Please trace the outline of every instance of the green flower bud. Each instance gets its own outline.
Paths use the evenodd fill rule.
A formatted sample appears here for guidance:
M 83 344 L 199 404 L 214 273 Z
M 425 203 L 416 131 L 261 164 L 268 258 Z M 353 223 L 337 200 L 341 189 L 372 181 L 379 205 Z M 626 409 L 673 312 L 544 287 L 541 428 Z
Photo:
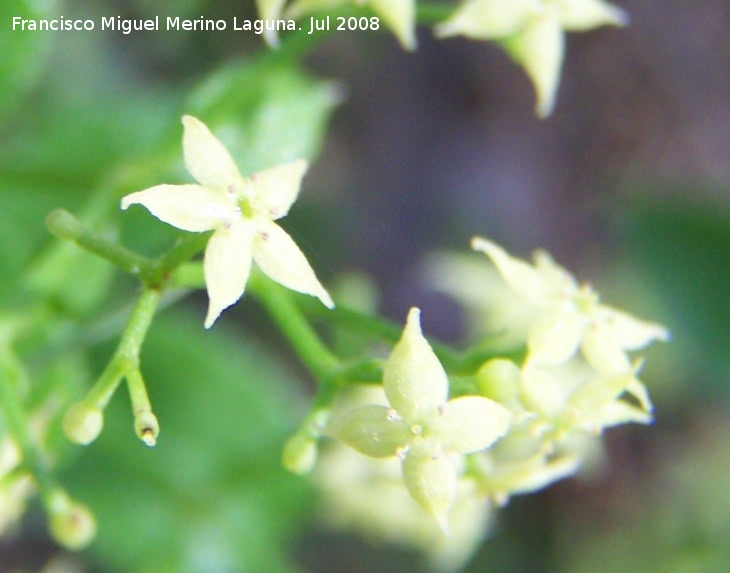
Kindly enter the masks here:
M 56 209 L 49 214 L 46 219 L 46 226 L 48 230 L 58 238 L 66 240 L 74 240 L 83 234 L 84 230 L 83 226 L 74 215 L 63 209 Z
M 313 469 L 318 457 L 318 452 L 317 441 L 315 437 L 298 432 L 291 437 L 285 445 L 282 456 L 282 462 L 285 468 L 295 474 L 300 475 L 308 474 Z
M 476 374 L 476 379 L 480 394 L 504 405 L 514 411 L 522 409 L 519 399 L 519 385 L 521 372 L 518 366 L 509 359 L 497 358 L 490 360 L 483 364 Z
M 67 437 L 74 442 L 83 445 L 87 445 L 95 440 L 101 432 L 103 425 L 103 413 L 101 409 L 87 405 L 82 401 L 71 406 L 67 411 L 64 417 L 63 424 L 63 429 Z
M 96 534 L 96 523 L 93 515 L 86 506 L 70 499 L 67 493 L 60 489 L 56 489 L 49 496 L 46 504 L 49 517 L 49 531 L 54 540 L 63 547 L 72 551 L 78 551 L 85 548 L 94 538 Z
M 138 436 L 146 445 L 151 447 L 156 445 L 156 440 L 159 433 L 159 424 L 155 415 L 148 410 L 143 410 L 135 414 L 135 430 Z

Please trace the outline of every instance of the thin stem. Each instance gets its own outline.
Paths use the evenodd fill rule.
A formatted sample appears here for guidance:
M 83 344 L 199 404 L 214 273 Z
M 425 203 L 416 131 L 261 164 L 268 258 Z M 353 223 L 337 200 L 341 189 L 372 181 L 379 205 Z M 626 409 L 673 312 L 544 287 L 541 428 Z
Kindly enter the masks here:
M 160 288 L 174 270 L 203 250 L 211 233 L 186 233 L 180 237 L 169 251 L 155 259 L 150 259 L 127 249 L 87 229 L 74 215 L 62 209 L 51 211 L 46 220 L 46 225 L 50 232 L 62 239 L 72 241 L 81 247 L 105 259 L 121 269 L 139 278 L 145 285 Z
M 135 276 L 140 276 L 151 271 L 153 267 L 152 261 L 86 229 L 71 213 L 62 209 L 58 209 L 51 212 L 46 219 L 46 225 L 49 231 L 61 239 L 72 241 L 81 247 L 103 258 L 127 272 Z
M 142 292 L 131 314 L 123 332 L 121 340 L 116 355 L 127 360 L 136 368 L 139 364 L 139 353 L 144 340 L 161 297 L 161 292 L 158 288 L 146 287 Z
M 417 5 L 417 20 L 419 24 L 426 25 L 434 24 L 444 21 L 453 14 L 457 7 L 453 5 L 444 3 L 419 1 Z
M 338 359 L 324 344 L 317 333 L 305 318 L 300 309 L 293 301 L 289 292 L 260 273 L 253 273 L 249 281 L 249 287 L 261 301 L 270 315 L 277 324 L 303 362 L 321 383 L 330 379 L 335 372 L 338 365 Z
M 123 372 L 118 361 L 113 358 L 106 367 L 84 399 L 83 403 L 91 408 L 96 408 L 103 410 L 110 400 L 117 388 L 123 376 Z
M 148 395 L 139 368 L 139 354 L 162 293 L 157 288 L 147 287 L 142 292 L 129 317 L 114 355 L 103 372 L 82 403 L 90 409 L 104 410 L 124 376 L 127 380 L 135 419 L 135 426 L 138 436 L 148 445 L 154 445 L 159 429 L 156 418 L 152 413 Z
M 350 330 L 394 345 L 400 340 L 403 330 L 403 325 L 380 317 L 368 315 L 356 310 L 338 304 L 333 310 L 324 309 L 319 305 L 307 303 L 307 311 L 320 316 L 327 318 L 328 322 L 342 326 Z M 447 371 L 461 371 L 464 365 L 464 361 L 460 353 L 443 344 L 429 340 L 429 343 Z
M 12 353 L 9 348 L 1 348 L 0 353 L 0 407 L 7 427 L 21 453 L 23 466 L 33 475 L 41 491 L 51 491 L 55 486 L 55 482 L 42 461 L 41 455 L 30 433 L 26 414 L 17 391 L 20 375 L 13 366 Z
M 153 262 L 153 269 L 151 269 L 149 274 L 141 277 L 147 284 L 158 286 L 167 281 L 171 273 L 186 263 L 193 257 L 202 251 L 205 247 L 210 237 L 211 233 L 187 233 L 178 239 L 173 247 L 166 253 Z

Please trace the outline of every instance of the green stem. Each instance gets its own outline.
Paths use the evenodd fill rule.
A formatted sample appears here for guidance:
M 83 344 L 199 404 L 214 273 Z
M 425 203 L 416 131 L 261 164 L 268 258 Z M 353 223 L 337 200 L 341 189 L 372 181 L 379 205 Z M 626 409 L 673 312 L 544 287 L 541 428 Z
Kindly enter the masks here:
M 160 288 L 174 270 L 203 250 L 211 233 L 187 233 L 180 237 L 169 251 L 156 259 L 150 259 L 127 249 L 89 230 L 72 214 L 62 209 L 51 211 L 46 220 L 46 225 L 50 232 L 62 239 L 72 241 L 81 247 L 105 259 L 121 269 L 137 277 L 146 285 Z
M 46 226 L 49 231 L 61 239 L 72 241 L 82 248 L 97 255 L 123 270 L 135 276 L 140 276 L 151 270 L 153 264 L 151 260 L 122 247 L 111 241 L 90 231 L 82 225 L 80 221 L 65 209 L 57 209 L 50 213 L 46 219 Z
M 135 276 L 140 276 L 151 271 L 154 263 L 149 259 L 122 247 L 113 242 L 98 235 L 88 230 L 69 211 L 58 209 L 51 212 L 46 219 L 46 225 L 49 231 L 61 239 L 72 241 L 81 247 L 103 258 L 127 272 Z
M 403 325 L 380 317 L 367 315 L 361 312 L 338 304 L 334 309 L 330 310 L 324 308 L 319 305 L 306 302 L 307 311 L 327 319 L 330 323 L 339 325 L 351 331 L 360 333 L 394 345 L 400 340 L 403 330 Z M 444 344 L 429 340 L 429 343 L 447 371 L 461 371 L 464 367 L 464 360 L 461 354 Z
M 175 245 L 166 253 L 153 262 L 153 267 L 148 274 L 141 277 L 143 281 L 149 285 L 160 286 L 168 280 L 171 273 L 186 263 L 193 257 L 199 253 L 204 249 L 211 234 L 212 233 L 187 233 L 176 241 Z
M 39 487 L 42 492 L 51 491 L 55 486 L 55 482 L 42 461 L 41 455 L 30 433 L 27 418 L 17 391 L 18 383 L 21 376 L 12 365 L 15 361 L 11 360 L 11 352 L 9 348 L 2 348 L 0 356 L 0 407 L 7 427 L 21 453 L 23 466 L 33 475 Z
M 249 281 L 249 289 L 254 292 L 290 343 L 300 358 L 321 384 L 331 380 L 336 371 L 339 362 L 337 358 L 324 344 L 317 333 L 305 318 L 299 307 L 293 302 L 290 292 L 266 277 L 261 273 L 253 273 Z
M 136 369 L 139 364 L 139 353 L 142 345 L 161 297 L 161 291 L 153 287 L 146 287 L 142 292 L 131 314 L 123 332 L 121 341 L 117 351 L 117 356 L 127 360 Z
M 161 295 L 160 290 L 153 288 L 145 288 L 142 293 L 129 317 L 117 349 L 96 383 L 82 402 L 91 408 L 104 409 L 124 376 L 130 377 L 130 373 L 138 371 L 140 350 L 160 299 Z
M 451 16 L 457 8 L 453 5 L 443 3 L 419 1 L 417 5 L 417 20 L 420 25 L 428 25 L 435 24 L 445 20 Z

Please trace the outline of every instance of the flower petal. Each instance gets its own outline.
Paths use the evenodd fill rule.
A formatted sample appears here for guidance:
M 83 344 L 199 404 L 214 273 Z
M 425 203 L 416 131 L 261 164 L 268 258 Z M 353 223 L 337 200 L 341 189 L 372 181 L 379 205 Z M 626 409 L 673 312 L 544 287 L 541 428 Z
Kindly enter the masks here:
M 613 308 L 606 305 L 597 305 L 593 310 L 591 317 L 603 333 L 612 337 L 617 345 L 626 350 L 634 350 L 642 348 L 655 340 L 668 341 L 670 336 L 668 330 L 660 324 L 642 321 L 625 312 Z
M 383 378 L 383 386 L 390 404 L 398 412 L 401 417 L 410 422 L 420 422 L 424 418 L 432 417 L 448 398 L 448 378 L 441 364 L 427 341 L 422 334 L 420 324 L 420 309 L 412 308 L 409 313 L 402 337 L 393 349 L 384 367 Z
M 159 185 L 154 187 L 127 195 L 121 200 L 121 208 L 126 210 L 131 204 L 141 204 L 160 220 L 182 230 L 194 232 L 203 232 L 213 229 L 223 221 L 237 215 L 234 206 L 222 200 L 222 196 L 209 188 L 196 185 Z
M 286 0 L 256 0 L 258 14 L 261 20 L 268 22 L 278 20 L 281 16 Z M 271 30 L 269 26 L 264 26 L 263 36 L 265 41 L 269 46 L 274 48 L 278 47 L 278 37 L 275 29 Z
M 448 534 L 448 514 L 454 500 L 458 483 L 458 476 L 453 462 L 446 454 L 435 458 L 419 455 L 408 455 L 402 465 L 404 481 L 412 497 L 431 515 L 435 518 L 444 533 Z
M 511 38 L 507 44 L 508 51 L 523 67 L 532 81 L 537 95 L 536 112 L 539 117 L 547 117 L 552 112 L 557 92 L 564 55 L 565 34 L 562 30 L 557 7 L 549 2 L 541 14 L 532 16 L 529 25 L 520 33 Z
M 610 403 L 605 406 L 586 419 L 580 421 L 580 426 L 588 431 L 599 433 L 606 428 L 629 423 L 650 424 L 653 416 L 637 407 L 622 400 L 618 400 Z
M 256 235 L 254 239 L 253 256 L 256 263 L 266 275 L 275 281 L 292 290 L 318 297 L 325 306 L 332 309 L 335 305 L 329 295 L 319 281 L 304 255 L 293 240 L 283 229 L 273 222 L 264 219 L 256 221 Z
M 463 396 L 449 401 L 443 408 L 434 429 L 438 435 L 438 439 L 446 451 L 462 454 L 469 454 L 486 448 L 493 444 L 496 440 L 505 435 L 510 425 L 512 417 L 510 411 L 499 403 L 483 397 L 473 396 Z
M 536 365 L 559 365 L 564 363 L 575 354 L 581 341 L 581 337 L 584 327 L 584 318 L 574 310 L 572 312 L 567 310 L 548 314 L 540 319 L 530 330 L 528 337 L 528 363 Z
M 210 328 L 219 315 L 224 309 L 238 301 L 243 294 L 249 276 L 252 258 L 253 240 L 255 230 L 252 223 L 242 219 L 238 219 L 229 226 L 218 229 L 211 237 L 206 247 L 204 259 L 204 270 L 209 300 L 208 312 L 204 324 L 205 328 Z
M 506 37 L 518 32 L 525 24 L 530 15 L 538 12 L 543 8 L 540 0 L 513 0 L 506 2 L 502 0 L 472 0 L 465 3 L 446 21 L 436 26 L 435 31 L 437 37 L 446 37 L 456 35 L 462 35 L 474 39 L 486 40 Z
M 526 407 L 549 418 L 556 418 L 564 412 L 566 404 L 566 396 L 560 385 L 543 369 L 532 366 L 523 368 L 521 380 L 521 398 Z
M 618 7 L 602 0 L 558 0 L 557 4 L 559 8 L 561 22 L 564 29 L 571 31 L 584 31 L 604 25 L 613 25 L 622 26 L 627 24 L 629 19 L 627 13 Z
M 371 405 L 357 408 L 337 419 L 332 420 L 325 431 L 330 436 L 339 440 L 363 454 L 377 458 L 395 456 L 398 450 L 406 447 L 413 436 L 410 431 L 410 425 L 399 418 L 393 416 L 393 410 L 385 406 Z
M 548 301 L 553 294 L 548 288 L 545 279 L 540 272 L 524 261 L 509 255 L 502 247 L 491 241 L 478 237 L 473 237 L 471 244 L 473 249 L 484 253 L 489 256 L 507 285 L 516 292 L 531 301 L 541 303 Z
M 416 22 L 416 4 L 415 0 L 368 0 L 368 3 L 374 12 L 381 17 L 384 23 L 391 29 L 398 39 L 403 48 L 407 50 L 412 51 L 416 49 L 415 20 Z
M 569 406 L 577 410 L 588 412 L 598 411 L 600 409 L 614 401 L 629 388 L 635 378 L 633 373 L 629 372 L 619 376 L 603 377 L 594 378 L 580 385 L 570 396 L 568 400 Z
M 623 374 L 631 371 L 631 364 L 626 353 L 614 337 L 607 333 L 601 328 L 597 326 L 591 325 L 585 331 L 581 345 L 581 351 L 587 362 L 600 374 L 609 376 Z
M 231 185 L 242 183 L 242 178 L 238 169 L 229 153 L 222 143 L 212 134 L 205 124 L 194 117 L 186 115 L 181 119 L 184 126 L 183 145 L 185 164 L 191 175 L 203 186 L 225 190 Z
M 249 176 L 246 194 L 254 210 L 259 214 L 264 213 L 269 217 L 274 220 L 285 216 L 296 199 L 299 192 L 302 178 L 308 168 L 308 162 L 302 159 L 273 167 Z

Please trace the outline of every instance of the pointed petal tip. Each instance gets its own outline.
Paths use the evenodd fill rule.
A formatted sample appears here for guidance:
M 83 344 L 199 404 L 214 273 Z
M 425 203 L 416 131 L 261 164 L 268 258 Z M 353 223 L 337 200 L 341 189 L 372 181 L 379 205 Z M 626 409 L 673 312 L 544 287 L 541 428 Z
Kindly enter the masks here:
M 317 297 L 322 302 L 324 306 L 331 310 L 335 308 L 335 303 L 327 292 L 323 290 Z
M 406 321 L 408 326 L 416 328 L 420 331 L 420 320 L 421 310 L 417 307 L 411 307 L 409 310 Z
M 505 250 L 493 241 L 475 235 L 471 242 L 471 248 L 488 256 L 496 263 L 496 259 L 502 256 L 509 256 Z
M 434 515 L 435 518 L 440 529 L 445 537 L 450 537 L 450 529 L 448 519 L 448 517 L 445 513 L 441 515 Z
M 181 119 L 181 122 L 186 129 L 196 123 L 203 123 L 194 116 L 188 114 L 184 114 Z
M 212 327 L 215 322 L 220 315 L 219 311 L 215 316 L 211 310 L 209 310 L 206 316 L 204 323 L 204 327 L 207 331 L 208 330 Z

